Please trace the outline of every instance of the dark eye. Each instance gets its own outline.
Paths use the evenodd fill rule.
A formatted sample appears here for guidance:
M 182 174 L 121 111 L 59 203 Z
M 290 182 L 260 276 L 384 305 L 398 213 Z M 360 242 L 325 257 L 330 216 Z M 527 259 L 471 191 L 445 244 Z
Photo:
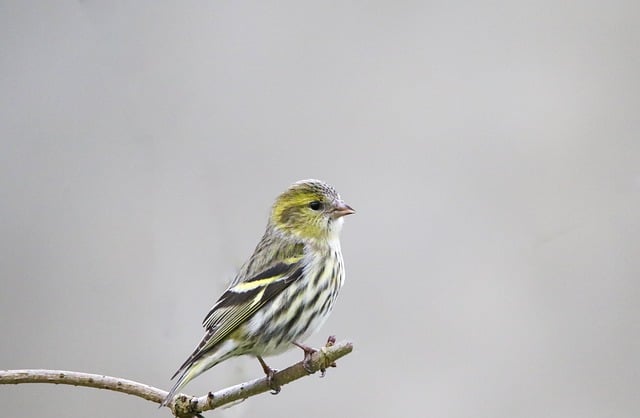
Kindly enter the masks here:
M 318 201 L 313 201 L 309 203 L 309 208 L 310 208 L 315 211 L 320 210 L 322 207 L 322 203 Z

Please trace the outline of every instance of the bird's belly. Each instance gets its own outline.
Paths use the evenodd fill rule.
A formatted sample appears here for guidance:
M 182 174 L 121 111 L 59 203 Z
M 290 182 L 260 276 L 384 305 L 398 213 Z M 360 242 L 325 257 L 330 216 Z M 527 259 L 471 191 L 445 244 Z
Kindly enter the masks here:
M 293 342 L 303 343 L 309 337 L 313 334 L 321 327 L 328 317 L 328 312 L 322 316 L 317 316 L 313 318 L 303 317 L 291 324 L 291 328 L 282 333 L 269 335 L 268 333 L 258 337 L 252 354 L 263 356 L 271 356 L 280 354 L 294 347 Z
M 251 336 L 247 349 L 248 354 L 267 356 L 279 354 L 293 348 L 293 342 L 302 343 L 322 326 L 328 317 L 333 307 L 341 283 L 333 280 L 303 283 L 295 283 L 250 318 L 246 325 L 246 333 Z

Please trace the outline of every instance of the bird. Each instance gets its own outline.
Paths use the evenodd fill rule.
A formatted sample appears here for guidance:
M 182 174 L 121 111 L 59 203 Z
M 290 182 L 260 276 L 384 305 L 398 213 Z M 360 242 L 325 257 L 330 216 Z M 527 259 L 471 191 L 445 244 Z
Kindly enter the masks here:
M 304 341 L 321 327 L 331 312 L 345 279 L 345 271 L 340 242 L 340 234 L 345 216 L 355 213 L 354 209 L 345 203 L 333 187 L 320 180 L 308 179 L 295 182 L 277 197 L 271 208 L 266 230 L 249 259 L 245 262 L 227 288 L 217 300 L 203 320 L 204 336 L 195 349 L 171 378 L 177 380 L 160 406 L 168 406 L 179 391 L 194 378 L 218 364 L 236 356 L 251 355 L 257 358 L 271 384 L 274 373 L 262 357 L 280 354 L 296 346 L 303 348 L 306 363 L 314 350 L 304 345 Z M 272 386 L 276 394 L 280 387 Z

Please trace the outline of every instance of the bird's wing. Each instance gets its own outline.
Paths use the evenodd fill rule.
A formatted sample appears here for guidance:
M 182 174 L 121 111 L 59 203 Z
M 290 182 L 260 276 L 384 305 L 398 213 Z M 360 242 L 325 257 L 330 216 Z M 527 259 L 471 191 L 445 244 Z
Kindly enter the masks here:
M 302 275 L 303 266 L 300 259 L 293 262 L 281 261 L 249 279 L 236 284 L 225 291 L 204 319 L 203 326 L 208 329 L 215 328 L 215 334 L 220 334 L 210 338 L 213 344 L 224 338 L 240 324 L 275 296 L 281 292 Z
M 208 313 L 203 321 L 206 332 L 199 345 L 173 376 L 174 379 L 178 374 L 192 365 L 217 344 L 221 342 L 250 317 L 268 302 L 302 276 L 303 267 L 304 246 L 300 244 L 280 246 L 271 257 L 252 257 L 253 262 L 247 264 L 239 275 L 222 295 Z M 257 249 L 257 255 L 266 250 L 273 250 L 273 247 L 259 245 Z M 261 259 L 270 260 L 265 263 L 259 263 Z
M 227 289 L 212 308 L 203 321 L 203 326 L 208 330 L 206 335 L 197 351 L 203 353 L 207 351 L 225 338 L 269 301 L 302 276 L 303 270 L 302 256 L 291 257 L 270 266 L 249 279 L 239 282 Z
M 273 298 L 302 276 L 303 268 L 302 257 L 292 257 L 275 264 L 249 279 L 233 285 L 225 291 L 204 319 L 203 324 L 206 329 L 206 333 L 199 345 L 173 376 L 173 378 L 205 355 L 210 349 L 223 340 L 252 315 Z

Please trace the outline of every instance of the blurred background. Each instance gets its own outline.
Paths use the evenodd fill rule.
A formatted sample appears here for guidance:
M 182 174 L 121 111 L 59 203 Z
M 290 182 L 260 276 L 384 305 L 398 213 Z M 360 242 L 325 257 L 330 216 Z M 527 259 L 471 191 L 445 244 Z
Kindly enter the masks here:
M 316 375 L 285 387 L 279 396 L 262 395 L 206 417 L 392 417 L 637 417 L 640 413 L 640 216 L 640 30 L 638 1 L 554 2 L 546 0 L 517 2 L 200 2 L 0 2 L 0 369 L 41 368 L 77 370 L 124 377 L 168 389 L 169 378 L 202 337 L 201 320 L 260 238 L 273 199 L 291 183 L 302 178 L 321 178 L 332 184 L 359 213 L 346 219 L 342 240 L 348 279 L 330 321 L 308 343 L 319 347 L 329 334 L 354 341 L 355 349 L 321 380 Z M 168 417 L 169 412 L 137 398 L 100 390 L 49 385 L 0 386 L 3 417 Z M 255 359 L 241 358 L 224 363 L 193 381 L 184 391 L 198 395 L 262 375 Z M 282 368 L 302 358 L 298 350 L 268 360 L 273 367 Z

